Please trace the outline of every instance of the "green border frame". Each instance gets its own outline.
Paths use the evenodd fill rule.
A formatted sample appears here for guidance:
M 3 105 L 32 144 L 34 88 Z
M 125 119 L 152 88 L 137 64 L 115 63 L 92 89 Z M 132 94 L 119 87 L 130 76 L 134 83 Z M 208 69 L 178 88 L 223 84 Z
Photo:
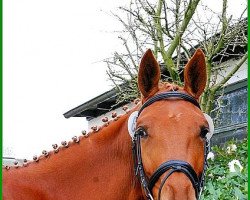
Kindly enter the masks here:
M 248 75 L 247 73 L 248 77 L 248 126 L 249 128 L 249 123 L 250 113 L 249 109 L 250 101 L 250 92 L 249 90 L 250 86 L 250 82 L 249 78 L 250 76 L 249 67 L 250 69 L 249 64 L 249 51 L 248 53 L 248 73 L 247 71 Z M 248 139 L 248 158 L 249 158 L 250 152 L 250 142 Z M 248 160 L 248 178 L 249 176 L 250 169 L 249 164 L 249 159 Z M 250 31 L 250 24 L 248 19 L 248 34 Z M 250 48 L 250 43 L 248 41 L 248 52 Z M 248 16 L 250 16 L 250 10 L 248 7 Z M 250 190 L 250 186 L 248 181 L 248 191 Z M 248 199 L 250 198 L 249 191 L 248 193 Z M 247 8 L 249 5 L 249 0 L 248 0 L 247 5 L 248 5 Z M 249 138 L 249 130 L 247 135 L 248 135 Z
M 247 62 L 248 66 L 247 74 L 248 88 L 247 86 L 248 94 L 248 119 L 247 126 L 248 128 L 249 126 L 249 120 L 250 116 L 249 118 L 250 110 L 249 112 L 250 98 L 250 90 L 249 92 L 250 86 L 250 82 L 249 78 L 250 76 L 249 67 L 250 69 L 249 64 L 249 51 L 248 53 L 248 64 Z M 250 152 L 250 143 L 249 139 L 248 140 L 248 158 L 249 158 Z M 248 8 L 249 4 L 249 0 L 247 1 L 247 5 L 248 11 L 247 10 L 248 15 L 247 18 L 250 14 L 250 9 Z M 249 182 L 248 180 L 248 199 L 250 198 L 249 191 L 250 187 Z M 249 176 L 250 169 L 249 164 L 249 159 L 248 160 L 248 178 Z M 248 34 L 250 31 L 250 24 L 248 19 Z M 250 48 L 250 43 L 248 41 L 248 52 Z M 248 138 L 249 138 L 249 132 L 247 127 L 247 129 L 248 133 L 247 134 Z
M 2 96 L 3 92 L 3 62 L 2 58 L 3 52 L 3 42 L 2 44 L 3 38 L 3 33 L 2 29 L 3 21 L 3 2 L 4 1 L 0 0 L 0 10 L 1 16 L 0 35 L 1 33 L 0 42 L 1 49 L 0 62 L 1 68 L 0 72 L 1 76 L 1 100 L 0 111 L 0 115 L 1 123 L 0 121 L 1 133 L 1 138 L 0 136 L 1 144 L 0 142 L 1 146 L 0 150 L 1 152 L 1 167 L 2 165 L 2 156 L 3 158 L 2 151 L 3 147 L 2 143 L 3 131 L 3 100 Z M 0 190 L 1 200 L 2 198 L 2 186 Z M 1 171 L 1 187 L 2 185 L 2 169 Z

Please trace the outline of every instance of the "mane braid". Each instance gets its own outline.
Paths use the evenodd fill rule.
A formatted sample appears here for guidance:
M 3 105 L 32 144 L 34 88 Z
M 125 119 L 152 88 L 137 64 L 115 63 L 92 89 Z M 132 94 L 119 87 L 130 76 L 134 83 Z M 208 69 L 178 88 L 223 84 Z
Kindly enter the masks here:
M 93 126 L 90 128 L 91 130 L 87 132 L 88 131 L 83 130 L 81 136 L 74 136 L 72 137 L 72 141 L 62 141 L 61 143 L 61 147 L 56 144 L 52 144 L 53 150 L 49 151 L 44 150 L 42 151 L 42 155 L 39 156 L 35 155 L 33 156 L 33 160 L 29 161 L 26 159 L 23 160 L 23 165 L 18 165 L 18 161 L 14 161 L 14 166 L 3 165 L 2 168 L 4 168 L 7 170 L 12 169 L 16 169 L 24 167 L 26 167 L 31 164 L 35 162 L 39 162 L 53 155 L 57 154 L 60 150 L 68 148 L 72 146 L 72 145 L 76 145 L 82 141 L 83 139 L 88 137 L 96 133 L 100 132 L 103 128 L 107 127 L 112 123 L 116 122 L 118 119 L 127 114 L 131 111 L 130 110 L 126 104 L 122 109 L 125 113 L 118 116 L 116 112 L 113 112 L 111 115 L 112 119 L 110 119 L 106 116 L 102 117 L 102 122 L 105 123 L 101 126 Z M 176 85 L 166 82 L 162 82 L 158 84 L 160 89 L 164 89 L 166 91 L 176 91 L 180 89 L 178 85 Z M 136 108 L 142 100 L 139 98 L 137 98 L 133 101 L 135 105 L 131 110 Z
M 120 118 L 130 112 L 129 108 L 125 105 L 122 109 L 125 113 L 118 116 L 116 112 L 111 113 L 112 119 L 109 120 L 107 116 L 106 116 L 102 119 L 103 125 L 101 126 L 92 126 L 88 132 L 84 130 L 82 131 L 82 135 L 78 136 L 74 136 L 72 137 L 72 141 L 62 141 L 61 143 L 61 147 L 56 144 L 52 144 L 53 150 L 49 151 L 43 150 L 41 155 L 40 156 L 34 155 L 32 160 L 29 161 L 26 159 L 23 160 L 23 165 L 18 165 L 18 161 L 14 161 L 14 166 L 3 165 L 2 168 L 5 168 L 6 170 L 15 169 L 26 167 L 27 167 L 31 164 L 37 163 L 42 161 L 51 156 L 58 154 L 60 150 L 69 148 L 74 145 L 78 145 L 81 141 L 88 137 L 94 135 L 92 134 L 100 132 L 103 129 L 107 127 L 111 124 L 115 122 Z M 138 98 L 133 101 L 135 105 L 139 105 L 137 104 L 141 101 Z M 132 109 L 136 108 L 136 106 L 134 106 Z

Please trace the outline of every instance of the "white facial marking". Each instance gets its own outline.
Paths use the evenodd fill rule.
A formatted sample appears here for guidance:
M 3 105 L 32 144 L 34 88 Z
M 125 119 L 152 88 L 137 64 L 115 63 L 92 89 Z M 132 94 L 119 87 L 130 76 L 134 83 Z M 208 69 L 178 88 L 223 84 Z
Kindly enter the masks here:
M 178 122 L 179 121 L 181 120 L 181 115 L 182 117 L 183 113 L 173 114 L 174 113 L 169 113 L 168 116 L 169 118 L 174 120 Z

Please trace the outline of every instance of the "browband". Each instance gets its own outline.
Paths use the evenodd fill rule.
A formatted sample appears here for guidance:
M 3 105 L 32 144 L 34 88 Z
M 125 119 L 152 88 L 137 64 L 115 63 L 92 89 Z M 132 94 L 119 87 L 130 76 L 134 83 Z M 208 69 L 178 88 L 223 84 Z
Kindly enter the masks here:
M 197 100 L 191 96 L 184 93 L 183 93 L 172 91 L 173 92 L 168 92 L 160 93 L 156 95 L 149 99 L 143 104 L 138 113 L 138 117 L 139 116 L 143 109 L 147 107 L 153 103 L 157 101 L 166 99 L 175 98 L 182 99 L 191 103 L 200 109 L 201 109 L 199 104 Z

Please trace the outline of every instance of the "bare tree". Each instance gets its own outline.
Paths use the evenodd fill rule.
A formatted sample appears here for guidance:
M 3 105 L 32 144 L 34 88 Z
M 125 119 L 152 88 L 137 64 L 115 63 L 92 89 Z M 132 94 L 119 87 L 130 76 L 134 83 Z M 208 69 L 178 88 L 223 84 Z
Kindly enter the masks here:
M 136 80 L 136 75 L 138 71 L 138 63 L 143 53 L 147 48 L 151 48 L 162 67 L 162 71 L 166 70 L 162 75 L 164 80 L 173 82 L 179 85 L 183 85 L 182 71 L 185 65 L 196 48 L 202 48 L 205 53 L 208 78 L 204 94 L 201 99 L 202 110 L 207 113 L 211 112 L 216 92 L 223 88 L 226 83 L 247 60 L 247 21 L 245 17 L 247 8 L 245 8 L 237 19 L 227 13 L 228 9 L 227 0 L 222 0 L 221 11 L 217 13 L 211 9 L 200 0 L 159 0 L 155 1 L 143 0 L 131 0 L 129 6 L 119 8 L 121 14 L 112 13 L 120 22 L 124 27 L 119 38 L 124 46 L 124 52 L 115 52 L 112 59 L 106 59 L 107 69 L 107 74 L 119 92 L 119 96 L 118 101 L 128 101 L 139 96 Z M 238 62 L 230 70 L 228 64 L 223 64 L 225 60 L 232 57 L 237 58 Z

